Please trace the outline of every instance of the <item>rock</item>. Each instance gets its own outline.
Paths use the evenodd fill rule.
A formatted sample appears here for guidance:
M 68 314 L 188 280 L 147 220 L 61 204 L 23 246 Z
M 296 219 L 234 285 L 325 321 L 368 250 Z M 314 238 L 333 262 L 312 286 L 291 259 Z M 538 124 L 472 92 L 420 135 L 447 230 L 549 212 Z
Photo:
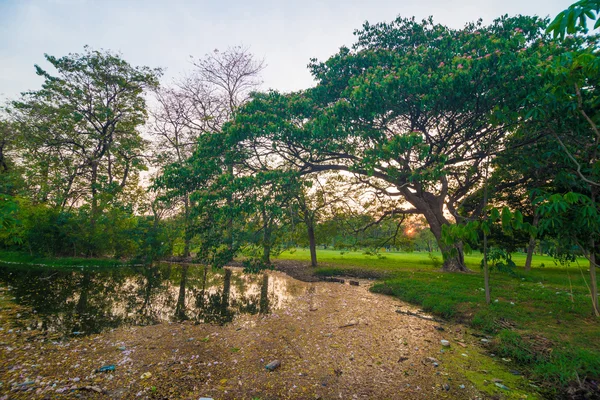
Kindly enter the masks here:
M 97 373 L 102 372 L 108 372 L 115 371 L 115 365 L 107 365 L 101 367 L 94 371 Z
M 494 383 L 494 384 L 501 389 L 509 391 L 510 389 L 508 387 L 501 383 L 497 382 Z
M 484 338 L 480 340 L 482 341 L 481 342 L 484 344 L 490 343 L 489 342 L 489 340 Z
M 443 388 L 445 391 L 449 391 L 450 390 L 450 386 L 449 384 L 445 384 L 444 383 Z
M 140 377 L 140 379 L 144 380 L 149 378 L 153 375 L 150 372 L 147 372 L 143 373 Z
M 354 281 L 350 280 L 349 283 L 350 285 L 355 286 L 359 286 L 359 281 Z
M 465 389 L 465 385 L 464 384 L 460 384 L 462 385 L 459 385 L 460 390 L 461 389 Z
M 265 366 L 266 370 L 271 371 L 273 371 L 279 367 L 280 367 L 281 363 L 279 360 L 275 360 L 269 363 Z
M 450 346 L 450 342 L 447 340 L 442 340 L 444 339 L 440 340 L 441 345 L 445 347 L 449 347 Z
M 523 374 L 519 371 L 515 370 L 510 370 L 510 373 L 514 375 L 519 376 Z

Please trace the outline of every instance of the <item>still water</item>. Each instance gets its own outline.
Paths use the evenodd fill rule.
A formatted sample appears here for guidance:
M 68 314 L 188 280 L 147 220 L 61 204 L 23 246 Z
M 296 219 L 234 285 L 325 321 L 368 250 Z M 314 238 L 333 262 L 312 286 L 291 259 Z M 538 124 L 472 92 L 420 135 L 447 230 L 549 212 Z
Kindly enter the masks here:
M 214 270 L 192 265 L 162 264 L 145 267 L 81 268 L 61 269 L 0 264 L 0 297 L 6 302 L 19 305 L 19 313 L 13 315 L 15 328 L 41 331 L 59 336 L 87 335 L 122 326 L 149 325 L 163 322 L 187 320 L 198 323 L 226 324 L 241 314 L 267 314 L 273 310 L 289 306 L 295 297 L 305 291 L 305 285 L 282 274 L 269 272 L 258 274 L 246 274 L 240 269 L 229 269 Z

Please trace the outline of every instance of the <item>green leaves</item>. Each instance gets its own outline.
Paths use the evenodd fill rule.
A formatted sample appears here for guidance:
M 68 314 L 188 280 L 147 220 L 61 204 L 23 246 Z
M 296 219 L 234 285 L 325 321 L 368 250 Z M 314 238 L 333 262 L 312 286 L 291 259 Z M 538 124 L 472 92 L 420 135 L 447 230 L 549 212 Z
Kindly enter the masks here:
M 600 27 L 600 1 L 596 0 L 580 0 L 573 4 L 568 8 L 557 15 L 547 28 L 547 32 L 552 33 L 555 38 L 557 37 L 564 38 L 565 34 L 573 34 L 580 30 L 587 32 L 587 20 L 596 21 L 592 29 L 596 29 Z

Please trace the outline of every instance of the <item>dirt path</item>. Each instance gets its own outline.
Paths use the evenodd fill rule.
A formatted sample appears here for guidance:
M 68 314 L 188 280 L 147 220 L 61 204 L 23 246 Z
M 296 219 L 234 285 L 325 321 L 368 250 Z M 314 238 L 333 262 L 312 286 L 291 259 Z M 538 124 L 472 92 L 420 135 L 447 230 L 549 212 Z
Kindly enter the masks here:
M 447 399 L 506 398 L 534 398 L 515 387 L 506 368 L 482 366 L 487 358 L 476 344 L 478 339 L 468 334 L 464 327 L 447 324 L 440 330 L 440 323 L 397 312 L 397 309 L 418 311 L 389 297 L 370 293 L 364 281 L 359 287 L 327 282 L 300 282 L 280 272 L 270 272 L 273 285 L 287 285 L 286 291 L 291 294 L 268 315 L 241 315 L 226 326 L 178 323 L 118 329 L 103 334 L 55 342 L 31 331 L 8 329 L 9 314 L 19 312 L 15 307 L 2 310 L 0 338 L 0 398 L 105 398 L 197 399 L 203 397 L 218 399 Z M 282 365 L 273 372 L 265 371 L 265 364 L 278 359 Z M 95 368 L 113 364 L 115 372 L 95 373 Z M 439 344 L 442 339 L 450 341 L 450 348 Z M 497 381 L 501 381 L 510 391 L 500 388 Z M 480 379 L 489 390 L 481 391 Z

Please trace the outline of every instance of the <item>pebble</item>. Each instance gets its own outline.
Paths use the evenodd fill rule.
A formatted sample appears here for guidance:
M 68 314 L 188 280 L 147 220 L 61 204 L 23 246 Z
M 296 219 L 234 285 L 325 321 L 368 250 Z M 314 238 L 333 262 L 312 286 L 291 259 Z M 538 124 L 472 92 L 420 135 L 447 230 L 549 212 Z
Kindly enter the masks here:
M 440 340 L 441 345 L 445 347 L 449 347 L 450 346 L 450 342 L 447 340 Z
M 144 373 L 140 376 L 140 380 L 141 378 L 142 380 L 150 378 L 153 375 L 150 372 L 146 372 Z

